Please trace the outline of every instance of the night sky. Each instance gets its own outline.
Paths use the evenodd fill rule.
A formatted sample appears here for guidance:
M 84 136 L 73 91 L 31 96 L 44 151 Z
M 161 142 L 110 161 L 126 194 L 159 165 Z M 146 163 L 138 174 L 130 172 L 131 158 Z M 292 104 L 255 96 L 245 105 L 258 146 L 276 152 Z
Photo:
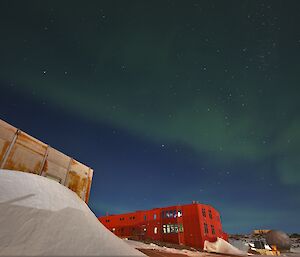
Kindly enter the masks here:
M 192 0 L 170 1 L 165 0 L 49 1 L 1 1 L 0 3 L 0 118 L 10 123 L 93 168 L 94 175 L 89 205 L 97 216 L 186 203 L 196 200 L 213 205 L 221 213 L 224 230 L 230 233 L 250 233 L 253 229 L 266 228 L 281 229 L 287 232 L 300 232 L 300 94 L 300 1 L 211 0 L 201 1 Z

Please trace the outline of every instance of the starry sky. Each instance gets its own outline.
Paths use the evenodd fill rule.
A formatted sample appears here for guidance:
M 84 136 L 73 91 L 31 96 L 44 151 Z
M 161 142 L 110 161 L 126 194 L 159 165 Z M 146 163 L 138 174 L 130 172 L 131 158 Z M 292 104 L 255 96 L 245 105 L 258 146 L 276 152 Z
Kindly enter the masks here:
M 300 115 L 299 87 L 300 59 L 299 1 L 213 0 L 161 0 L 37 1 L 2 0 L 0 4 L 0 118 L 10 123 L 93 168 L 94 175 L 89 205 L 97 216 L 186 203 L 196 200 L 210 204 L 220 211 L 224 230 L 230 233 L 248 233 L 257 228 L 281 229 L 287 232 L 300 232 Z

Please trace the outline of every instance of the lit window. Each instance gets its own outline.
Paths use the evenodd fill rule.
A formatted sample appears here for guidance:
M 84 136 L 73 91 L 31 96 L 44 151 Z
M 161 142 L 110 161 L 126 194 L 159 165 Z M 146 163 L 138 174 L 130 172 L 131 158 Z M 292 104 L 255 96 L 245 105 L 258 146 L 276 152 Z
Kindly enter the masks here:
M 174 227 L 175 233 L 178 233 L 179 230 L 178 225 L 179 224 L 175 224 Z
M 157 234 L 157 227 L 154 227 L 154 234 Z
M 172 218 L 173 216 L 173 211 L 169 211 L 169 217 Z
M 153 217 L 154 219 L 155 221 L 157 217 L 157 216 L 155 213 Z
M 174 209 L 173 214 L 174 218 L 178 217 L 177 216 L 177 211 L 175 210 Z
M 175 232 L 175 228 L 174 224 L 170 224 L 170 233 L 174 233 Z
M 179 224 L 179 232 L 183 232 L 183 224 Z
M 167 233 L 166 229 L 166 225 L 164 223 L 163 228 L 163 233 Z
M 167 233 L 170 233 L 170 225 L 167 225 Z
M 166 217 L 169 218 L 169 211 L 166 211 Z
M 182 216 L 182 212 L 183 211 L 179 210 L 177 216 L 180 217 Z

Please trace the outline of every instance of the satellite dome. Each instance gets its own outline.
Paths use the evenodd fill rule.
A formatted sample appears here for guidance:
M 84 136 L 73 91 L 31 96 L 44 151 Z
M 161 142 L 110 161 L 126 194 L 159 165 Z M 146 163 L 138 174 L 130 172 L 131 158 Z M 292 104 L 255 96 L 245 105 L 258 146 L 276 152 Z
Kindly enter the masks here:
M 291 246 L 291 241 L 288 235 L 282 231 L 276 230 L 270 230 L 266 235 L 266 241 L 268 245 L 276 245 L 277 249 L 283 251 L 281 250 L 286 251 L 290 250 Z

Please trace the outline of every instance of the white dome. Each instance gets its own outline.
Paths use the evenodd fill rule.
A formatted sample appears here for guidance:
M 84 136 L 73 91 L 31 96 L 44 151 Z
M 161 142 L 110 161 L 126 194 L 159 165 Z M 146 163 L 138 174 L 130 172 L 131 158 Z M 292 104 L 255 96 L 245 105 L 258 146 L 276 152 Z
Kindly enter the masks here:
M 142 253 L 132 248 L 104 227 L 85 203 L 72 191 L 56 182 L 44 177 L 32 174 L 16 171 L 4 170 L 0 170 L 0 256 L 18 255 L 22 256 L 29 255 L 61 256 L 65 255 L 72 256 L 77 255 L 84 256 L 144 256 Z

